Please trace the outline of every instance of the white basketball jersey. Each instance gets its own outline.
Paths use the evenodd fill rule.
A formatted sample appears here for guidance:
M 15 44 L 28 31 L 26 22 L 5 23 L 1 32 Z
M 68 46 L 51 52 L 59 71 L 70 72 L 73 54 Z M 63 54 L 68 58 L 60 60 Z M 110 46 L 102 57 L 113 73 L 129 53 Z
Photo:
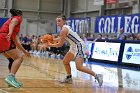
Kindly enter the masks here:
M 80 38 L 78 34 L 72 30 L 70 26 L 66 25 L 62 26 L 68 29 L 68 34 L 66 40 L 71 44 L 69 45 L 74 45 L 85 42 Z

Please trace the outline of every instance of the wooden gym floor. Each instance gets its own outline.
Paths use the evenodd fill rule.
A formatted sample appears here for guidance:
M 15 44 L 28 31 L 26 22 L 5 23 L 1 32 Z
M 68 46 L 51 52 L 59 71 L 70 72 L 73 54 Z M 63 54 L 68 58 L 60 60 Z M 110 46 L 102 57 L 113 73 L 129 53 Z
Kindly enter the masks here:
M 93 77 L 87 74 L 76 70 L 75 66 L 75 62 L 71 61 L 73 80 L 73 84 L 62 84 L 57 81 L 64 79 L 66 74 L 62 62 L 62 60 L 52 59 L 44 57 L 37 56 L 33 56 L 29 58 L 24 57 L 24 60 L 19 70 L 16 75 L 17 79 L 23 83 L 23 88 L 17 89 L 8 87 L 6 83 L 4 81 L 4 77 L 8 74 L 8 70 L 7 66 L 8 64 L 8 60 L 0 54 L 0 93 L 140 93 L 140 72 L 138 71 L 131 70 L 118 68 L 114 67 L 110 67 L 106 65 L 101 65 L 93 63 L 94 64 L 89 64 L 85 62 L 83 65 L 86 66 L 96 72 L 96 73 L 100 73 L 104 75 L 104 82 L 102 87 L 99 87 L 98 84 Z

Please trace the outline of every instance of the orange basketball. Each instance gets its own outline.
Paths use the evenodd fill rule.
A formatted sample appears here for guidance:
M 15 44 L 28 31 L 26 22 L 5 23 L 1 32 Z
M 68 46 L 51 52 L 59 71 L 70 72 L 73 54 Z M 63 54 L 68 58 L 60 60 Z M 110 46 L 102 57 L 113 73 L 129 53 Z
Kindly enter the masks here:
M 41 39 L 42 42 L 45 43 L 49 42 L 52 43 L 53 41 L 53 36 L 48 34 L 45 34 Z

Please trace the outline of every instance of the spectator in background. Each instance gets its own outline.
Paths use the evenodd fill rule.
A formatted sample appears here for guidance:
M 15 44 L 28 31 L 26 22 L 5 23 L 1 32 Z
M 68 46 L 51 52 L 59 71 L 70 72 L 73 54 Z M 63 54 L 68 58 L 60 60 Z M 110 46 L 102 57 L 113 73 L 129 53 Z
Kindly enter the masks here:
M 123 35 L 122 38 L 122 40 L 127 40 L 127 36 L 125 35 Z
M 108 40 L 108 35 L 107 34 L 105 35 L 104 36 L 105 41 Z
M 23 37 L 22 41 L 22 45 L 24 48 L 25 49 L 28 51 L 32 50 L 31 49 L 30 45 L 32 41 L 31 37 L 28 35 L 27 35 Z
M 88 45 L 88 42 L 86 34 L 82 34 L 81 40 L 82 39 L 86 45 L 86 49 Z
M 87 39 L 90 41 L 94 41 L 94 35 L 91 33 L 89 37 Z
M 131 35 L 133 39 L 133 40 L 137 40 L 137 36 L 136 35 L 132 33 Z
M 120 40 L 124 39 L 126 37 L 126 33 L 125 35 L 123 28 L 121 28 L 118 33 L 117 35 L 117 39 Z
M 112 39 L 116 40 L 118 38 L 116 37 L 118 36 L 114 35 L 113 34 Z
M 102 39 L 102 34 L 98 34 L 97 37 L 98 40 Z
M 137 40 L 137 36 L 136 35 L 132 33 L 132 34 L 127 35 L 127 40 Z
M 137 36 L 137 40 L 140 40 L 140 32 Z
M 23 34 L 20 34 L 19 40 L 21 41 L 19 42 L 22 42 L 23 36 Z
M 97 37 L 93 40 L 93 44 L 94 43 L 99 40 L 99 41 L 104 39 L 102 39 L 102 34 L 98 34 Z
M 84 42 L 87 42 L 87 38 L 86 34 L 82 34 L 82 37 L 81 37 Z

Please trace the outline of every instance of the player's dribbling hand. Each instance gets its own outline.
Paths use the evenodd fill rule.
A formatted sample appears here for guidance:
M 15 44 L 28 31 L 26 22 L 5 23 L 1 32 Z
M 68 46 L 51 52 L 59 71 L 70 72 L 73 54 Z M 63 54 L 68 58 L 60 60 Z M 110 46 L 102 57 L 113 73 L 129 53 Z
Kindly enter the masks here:
M 46 43 L 43 44 L 47 47 L 45 48 L 48 48 L 50 47 L 50 42 L 48 42 Z
M 30 53 L 28 52 L 23 53 L 28 57 L 31 57 Z
M 45 40 L 41 38 L 41 42 L 43 43 L 47 42 Z

